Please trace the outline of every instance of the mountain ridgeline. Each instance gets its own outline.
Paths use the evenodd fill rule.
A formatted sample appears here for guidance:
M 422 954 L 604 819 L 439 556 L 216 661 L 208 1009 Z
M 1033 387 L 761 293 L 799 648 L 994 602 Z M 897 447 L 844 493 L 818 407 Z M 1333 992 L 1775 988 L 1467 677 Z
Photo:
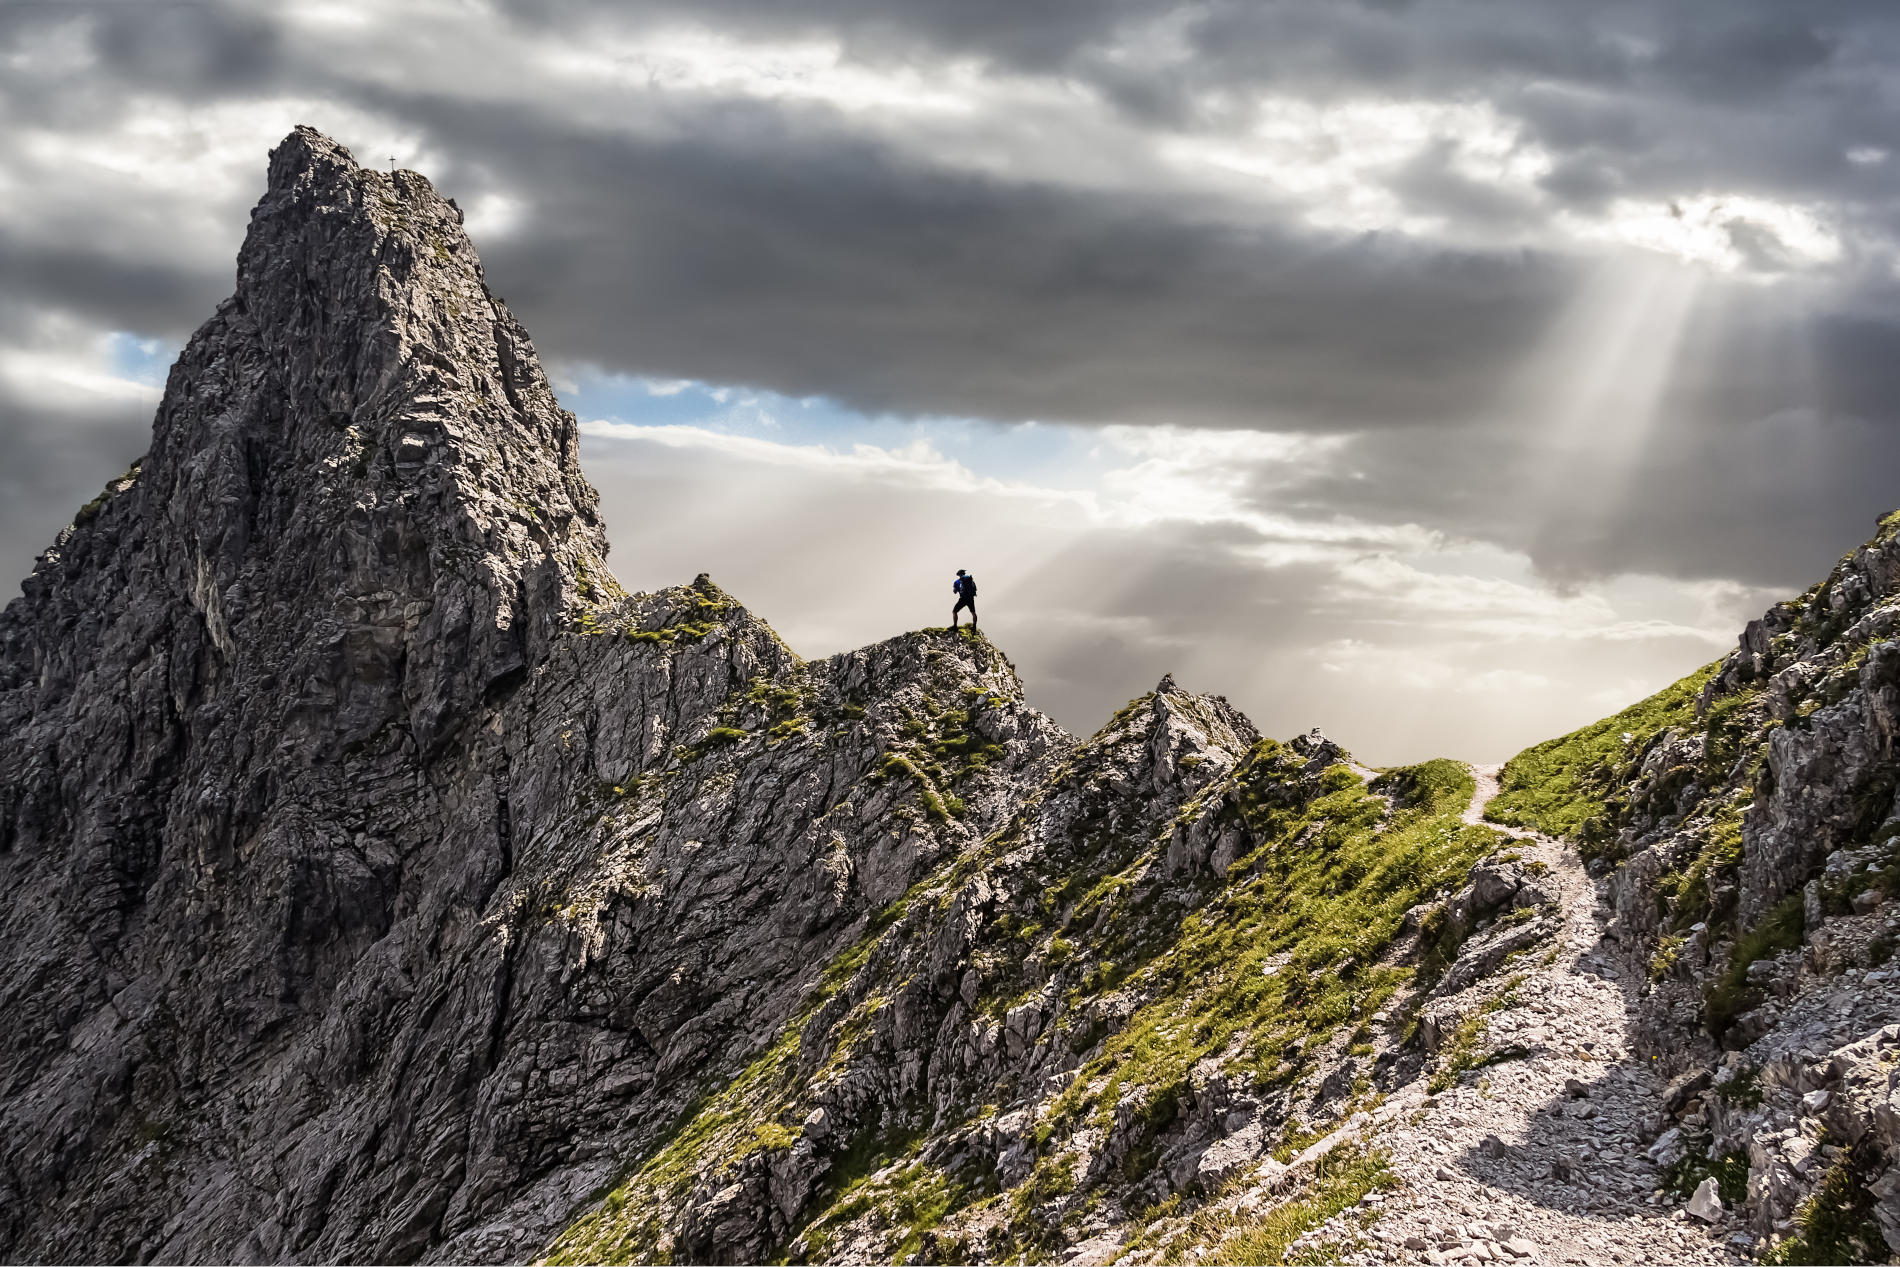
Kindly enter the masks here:
M 0 1256 L 10 1261 L 1287 1261 L 1553 1261 L 1600 1252 L 1813 1262 L 1885 1258 L 1900 1239 L 1900 1130 L 1887 1075 L 1900 1053 L 1900 790 L 1900 547 L 1893 522 L 1814 590 L 1753 622 L 1729 657 L 1618 716 L 1521 754 L 1497 778 L 1448 759 L 1374 772 L 1316 731 L 1278 743 L 1225 702 L 1163 682 L 1080 741 L 1028 705 L 1008 657 L 974 630 L 927 630 L 809 662 L 710 580 L 633 596 L 617 584 L 575 437 L 523 330 L 488 288 L 457 208 L 414 173 L 365 170 L 332 140 L 300 127 L 277 148 L 238 262 L 237 290 L 191 338 L 168 380 L 148 454 L 79 511 L 0 617 L 0 1133 Z

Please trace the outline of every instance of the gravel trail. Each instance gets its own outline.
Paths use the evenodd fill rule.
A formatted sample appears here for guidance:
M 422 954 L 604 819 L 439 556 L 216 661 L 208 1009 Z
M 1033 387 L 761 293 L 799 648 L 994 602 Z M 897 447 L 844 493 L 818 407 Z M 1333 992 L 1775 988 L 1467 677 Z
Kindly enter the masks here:
M 1412 1091 L 1410 1104 L 1395 1104 L 1374 1142 L 1389 1153 L 1402 1186 L 1375 1203 L 1381 1214 L 1368 1229 L 1352 1231 L 1342 1218 L 1303 1239 L 1311 1246 L 1356 1244 L 1347 1262 L 1597 1264 L 1748 1261 L 1739 1228 L 1728 1215 L 1707 1225 L 1656 1191 L 1661 1177 L 1644 1150 L 1657 1129 L 1661 1087 L 1649 1068 L 1629 1053 L 1626 1040 L 1640 979 L 1631 979 L 1603 941 L 1598 891 L 1573 848 L 1546 837 L 1516 831 L 1522 859 L 1549 867 L 1543 879 L 1561 900 L 1566 924 L 1554 947 L 1529 957 L 1501 1006 L 1487 1016 L 1480 1049 L 1498 1061 L 1435 1097 Z M 1476 767 L 1480 787 L 1464 820 L 1480 822 L 1485 803 L 1497 792 L 1497 767 Z M 1499 991 L 1482 983 L 1469 992 L 1473 1009 Z

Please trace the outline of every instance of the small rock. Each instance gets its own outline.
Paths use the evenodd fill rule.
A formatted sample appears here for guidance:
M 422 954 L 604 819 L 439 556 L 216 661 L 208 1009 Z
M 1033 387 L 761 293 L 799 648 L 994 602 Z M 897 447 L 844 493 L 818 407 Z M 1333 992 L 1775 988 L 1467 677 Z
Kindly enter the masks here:
M 1458 1175 L 1449 1168 L 1440 1166 L 1435 1173 L 1435 1178 L 1442 1182 L 1452 1182 L 1458 1180 Z
M 1676 1077 L 1664 1093 L 1663 1107 L 1665 1112 L 1673 1115 L 1684 1111 L 1689 1102 L 1710 1085 L 1713 1070 L 1702 1069 Z
M 1656 1166 L 1665 1168 L 1679 1160 L 1686 1154 L 1686 1147 L 1681 1138 L 1682 1132 L 1680 1127 L 1671 1127 L 1655 1140 L 1646 1151 L 1646 1156 Z
M 1706 1223 L 1714 1223 L 1722 1217 L 1724 1209 L 1717 1191 L 1717 1186 L 1713 1176 L 1704 1179 L 1691 1196 L 1685 1207 L 1688 1213 Z
M 1429 1243 L 1421 1236 L 1415 1234 L 1406 1237 L 1403 1243 L 1406 1249 L 1415 1252 L 1422 1252 L 1428 1249 Z
M 1522 1237 L 1517 1237 L 1504 1242 L 1504 1247 L 1516 1257 L 1525 1258 L 1533 1256 L 1537 1251 L 1534 1243 Z
M 1487 1134 L 1478 1145 L 1478 1150 L 1481 1155 L 1494 1159 L 1506 1157 L 1509 1151 L 1508 1147 L 1496 1134 Z
M 1880 896 L 1876 890 L 1866 890 L 1852 898 L 1852 908 L 1855 914 L 1864 915 L 1876 908 L 1880 902 Z
M 1564 1086 L 1565 1093 L 1571 1098 L 1576 1099 L 1586 1098 L 1589 1089 L 1578 1079 L 1571 1077 L 1565 1079 Z
M 1826 1109 L 1831 1099 L 1831 1092 L 1825 1089 L 1820 1089 L 1806 1093 L 1801 1100 L 1804 1111 L 1809 1114 L 1819 1114 Z

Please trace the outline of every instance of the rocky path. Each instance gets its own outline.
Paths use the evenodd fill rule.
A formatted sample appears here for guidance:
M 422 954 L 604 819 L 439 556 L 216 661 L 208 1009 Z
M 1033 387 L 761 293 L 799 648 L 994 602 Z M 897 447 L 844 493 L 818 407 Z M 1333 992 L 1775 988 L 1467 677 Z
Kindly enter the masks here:
M 1475 765 L 1470 767 L 1476 783 L 1473 797 L 1461 819 L 1467 824 L 1482 823 L 1485 806 L 1500 792 L 1500 780 L 1501 764 Z
M 1433 1097 L 1418 1089 L 1395 1099 L 1375 1142 L 1389 1153 L 1402 1186 L 1367 1202 L 1381 1217 L 1345 1216 L 1303 1238 L 1312 1248 L 1350 1246 L 1347 1262 L 1504 1263 L 1744 1262 L 1749 1238 L 1725 1215 L 1708 1225 L 1659 1192 L 1660 1173 L 1645 1155 L 1645 1142 L 1656 1132 L 1661 1086 L 1625 1047 L 1631 1009 L 1640 986 L 1602 945 L 1597 891 L 1573 850 L 1549 838 L 1514 832 L 1522 841 L 1522 859 L 1549 867 L 1545 881 L 1560 897 L 1566 919 L 1560 942 L 1526 962 L 1500 996 L 1497 985 L 1473 987 L 1472 1008 L 1491 1003 L 1479 1051 L 1496 1061 Z M 1497 767 L 1479 767 L 1479 790 L 1465 817 L 1475 823 L 1497 788 Z

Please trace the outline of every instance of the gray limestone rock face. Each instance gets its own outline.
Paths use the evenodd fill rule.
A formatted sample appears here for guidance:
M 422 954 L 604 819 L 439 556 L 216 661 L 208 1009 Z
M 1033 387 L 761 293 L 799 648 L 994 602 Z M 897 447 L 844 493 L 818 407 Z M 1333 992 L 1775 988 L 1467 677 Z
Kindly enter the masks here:
M 575 421 L 557 407 L 525 334 L 488 290 L 456 213 L 415 175 L 366 172 L 332 141 L 300 128 L 277 148 L 239 260 L 237 290 L 191 338 L 169 378 L 147 457 L 64 532 L 0 618 L 0 862 L 6 878 L 4 1005 L 16 1024 L 4 1053 L 4 1129 L 31 1144 L 11 1165 L 0 1239 L 14 1256 L 277 1256 L 322 1233 L 324 1207 L 392 1141 L 368 1124 L 341 1148 L 331 1139 L 310 1198 L 278 1178 L 298 1138 L 265 1132 L 321 1115 L 337 1086 L 361 1075 L 395 1008 L 428 987 L 407 944 L 431 940 L 431 958 L 454 952 L 510 869 L 508 830 L 493 772 L 468 763 L 488 713 L 549 653 L 606 550 L 591 489 L 577 471 Z M 390 1223 L 373 1242 L 398 1255 L 433 1232 L 435 1195 L 392 1174 Z M 135 1183 L 169 1196 L 116 1205 L 103 1197 Z M 271 1164 L 245 1154 L 252 1133 L 278 1151 Z M 322 1055 L 296 1038 L 321 1032 L 337 1040 Z M 448 1145 L 442 1122 L 413 1122 Z

